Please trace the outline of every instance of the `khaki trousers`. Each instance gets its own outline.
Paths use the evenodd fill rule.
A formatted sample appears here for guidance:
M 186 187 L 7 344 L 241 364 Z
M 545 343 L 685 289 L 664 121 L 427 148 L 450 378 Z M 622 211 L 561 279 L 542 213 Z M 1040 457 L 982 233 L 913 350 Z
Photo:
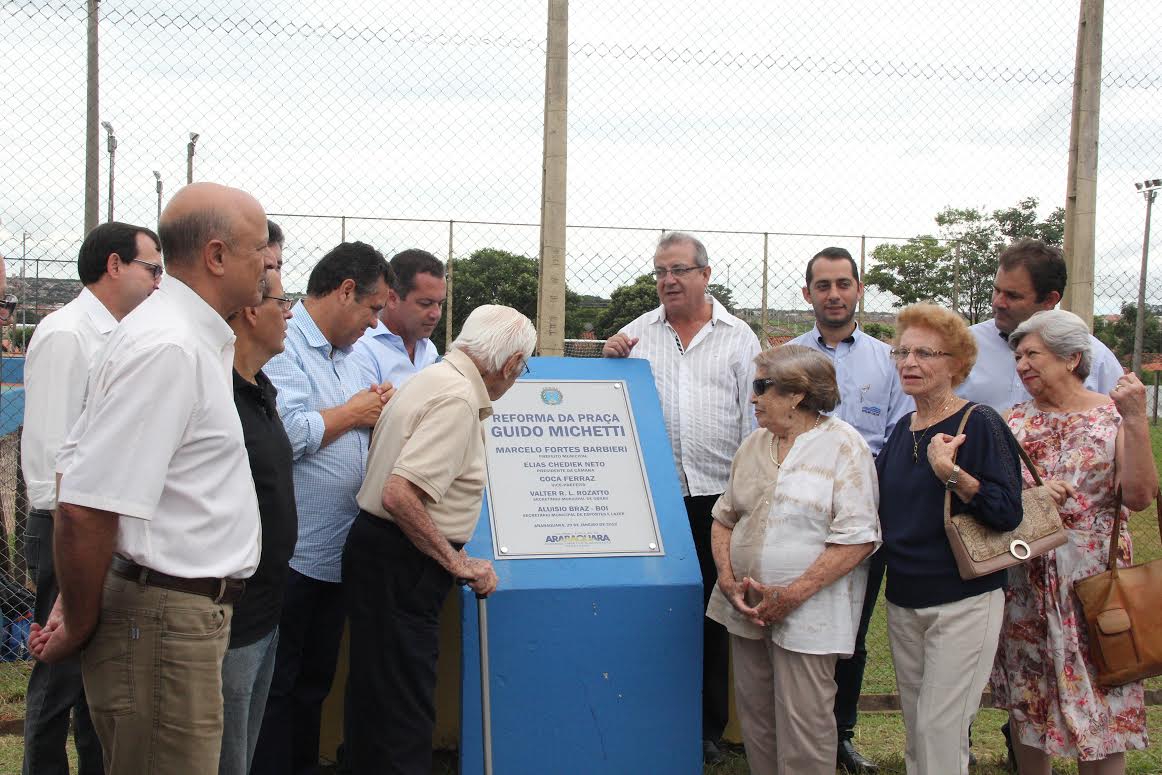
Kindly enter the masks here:
M 887 604 L 888 632 L 906 734 L 905 764 L 908 775 L 967 775 L 969 756 L 969 727 L 978 710 L 982 693 L 988 681 L 997 648 L 1003 615 L 1004 595 L 1001 589 L 956 602 L 919 609 L 909 609 Z
M 177 773 L 216 773 L 218 769 L 223 719 L 221 665 L 228 643 L 233 605 L 214 603 L 210 598 L 138 584 L 109 574 L 105 579 L 101 616 L 95 634 L 82 653 L 82 673 L 93 722 L 102 745 L 106 775 L 173 775 Z
M 836 687 L 834 676 L 837 656 L 805 654 L 784 650 L 768 639 L 754 640 L 731 635 L 731 643 L 734 672 L 735 702 L 739 714 L 750 772 L 756 775 L 834 775 L 836 770 L 837 733 L 833 709 Z

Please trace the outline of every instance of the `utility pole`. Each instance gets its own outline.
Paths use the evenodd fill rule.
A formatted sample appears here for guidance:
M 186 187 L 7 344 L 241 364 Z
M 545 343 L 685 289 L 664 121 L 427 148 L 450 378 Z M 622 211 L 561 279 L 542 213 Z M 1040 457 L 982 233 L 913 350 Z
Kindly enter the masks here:
M 548 25 L 545 79 L 544 134 L 540 245 L 540 266 L 537 314 L 538 351 L 540 355 L 564 355 L 566 239 L 567 86 L 568 74 L 568 0 L 548 0 Z
M 159 226 L 162 207 L 162 202 L 163 186 L 159 170 L 154 170 L 152 173 L 155 179 L 156 185 L 156 197 L 157 201 L 156 205 L 157 213 L 157 223 Z
M 191 132 L 189 135 L 189 142 L 187 146 L 187 184 L 193 183 L 193 161 L 195 153 L 195 148 L 200 135 L 197 133 Z
M 117 140 L 111 123 L 107 121 L 102 121 L 101 126 L 107 131 L 107 148 L 109 160 L 108 179 L 108 214 L 107 221 L 111 222 L 114 218 L 114 190 L 115 168 L 115 154 L 117 147 Z
M 1096 225 L 1096 194 L 1104 5 L 1104 0 L 1081 0 L 1076 52 L 1067 189 L 1064 247 L 1069 281 L 1061 306 L 1077 314 L 1092 328 L 1095 233 Z
M 99 217 L 99 135 L 98 131 L 99 111 L 99 90 L 98 73 L 99 61 L 98 38 L 98 0 L 87 0 L 87 38 L 85 155 L 84 231 L 86 235 L 97 225 Z
M 1154 179 L 1135 184 L 1138 191 L 1143 194 L 1146 202 L 1146 213 L 1139 283 L 1132 364 L 1131 369 L 1136 373 L 1141 370 L 1144 333 L 1144 324 L 1146 316 L 1146 306 L 1145 299 L 1152 206 L 1155 200 L 1157 192 L 1162 186 L 1162 179 Z

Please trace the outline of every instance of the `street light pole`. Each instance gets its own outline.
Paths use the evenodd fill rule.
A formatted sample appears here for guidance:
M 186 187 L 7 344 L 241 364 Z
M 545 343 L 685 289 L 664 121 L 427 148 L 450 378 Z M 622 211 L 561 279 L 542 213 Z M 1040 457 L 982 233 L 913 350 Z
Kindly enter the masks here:
M 1132 365 L 1132 370 L 1136 373 L 1140 371 L 1141 367 L 1144 332 L 1144 323 L 1146 314 L 1145 303 L 1146 281 L 1149 247 L 1152 206 L 1158 190 L 1162 187 L 1162 179 L 1152 179 L 1135 184 L 1137 190 L 1142 193 L 1146 201 L 1146 214 L 1139 284 Z
M 199 137 L 198 133 L 191 132 L 189 135 L 189 142 L 187 146 L 187 184 L 193 183 L 193 160 L 195 153 L 195 147 Z
M 109 158 L 108 191 L 108 215 L 107 220 L 112 221 L 114 217 L 114 204 L 115 154 L 117 146 L 117 142 L 112 125 L 107 121 L 102 121 L 101 126 L 107 131 L 107 147 Z
M 160 223 L 160 219 L 162 207 L 162 200 L 163 186 L 159 170 L 154 170 L 153 173 L 156 183 L 157 207 L 157 222 Z

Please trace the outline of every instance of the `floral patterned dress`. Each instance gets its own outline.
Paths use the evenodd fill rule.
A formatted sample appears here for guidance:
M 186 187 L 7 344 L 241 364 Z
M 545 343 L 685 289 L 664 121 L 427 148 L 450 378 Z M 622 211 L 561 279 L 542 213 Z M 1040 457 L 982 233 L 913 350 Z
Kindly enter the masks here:
M 1121 419 L 1113 403 L 1075 413 L 1045 413 L 1028 401 L 1012 408 L 1009 425 L 1045 478 L 1071 482 L 1077 493 L 1059 510 L 1069 538 L 1063 547 L 1010 569 L 1003 628 L 991 680 L 997 707 L 1007 708 L 1021 726 L 1021 742 L 1054 755 L 1092 761 L 1129 749 L 1142 749 L 1148 746 L 1143 686 L 1141 681 L 1109 689 L 1097 685 L 1089 653 L 1088 635 L 1072 583 L 1106 570 L 1115 503 L 1114 468 L 1115 443 Z M 1122 521 L 1118 565 L 1131 563 L 1131 541 L 1128 526 Z M 1024 471 L 1026 487 L 1034 484 L 1028 472 Z

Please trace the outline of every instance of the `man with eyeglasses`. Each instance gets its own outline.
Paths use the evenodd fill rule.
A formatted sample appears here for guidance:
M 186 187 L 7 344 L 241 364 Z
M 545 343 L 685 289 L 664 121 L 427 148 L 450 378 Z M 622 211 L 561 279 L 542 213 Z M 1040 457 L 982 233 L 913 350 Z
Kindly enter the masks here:
M 257 775 L 317 772 L 322 704 L 333 682 L 344 621 L 341 570 L 344 542 L 360 508 L 355 499 L 364 478 L 371 430 L 394 391 L 390 383 L 369 383 L 353 354 L 353 345 L 384 309 L 393 277 L 390 266 L 378 250 L 362 242 L 343 242 L 321 258 L 308 277 L 306 298 L 296 303 L 288 325 L 284 352 L 271 358 L 264 370 L 277 390 L 277 404 L 294 456 L 294 491 L 298 520 L 297 538 L 285 584 L 274 673 L 251 770 Z
M 21 445 L 21 459 L 31 510 L 25 535 L 25 554 L 36 585 L 35 621 L 44 626 L 58 594 L 53 562 L 53 513 L 56 509 L 55 460 L 68 432 L 82 412 L 89 371 L 100 350 L 120 321 L 157 288 L 162 271 L 159 237 L 148 228 L 117 222 L 102 223 L 87 235 L 78 252 L 77 271 L 83 287 L 78 297 L 42 320 L 28 346 L 25 364 L 25 414 Z M 73 657 L 54 664 L 35 662 L 27 690 L 23 774 L 65 775 L 70 771 L 66 749 L 71 715 L 81 773 L 102 772 L 102 754 L 85 699 L 79 658 Z
M 755 369 L 753 361 L 761 349 L 756 335 L 745 322 L 730 314 L 707 290 L 711 273 L 705 246 L 692 235 L 673 231 L 661 237 L 654 255 L 653 270 L 661 306 L 635 319 L 605 343 L 602 356 L 644 358 L 650 362 L 680 482 L 704 583 L 704 608 L 718 580 L 711 548 L 712 507 L 727 486 L 733 457 L 743 439 L 756 427 L 750 393 Z M 712 764 L 723 759 L 718 744 L 728 720 L 728 675 L 729 641 L 726 629 L 716 621 L 703 618 L 703 760 Z
M 228 321 L 236 336 L 233 377 L 234 398 L 242 426 L 251 471 L 255 484 L 262 529 L 262 555 L 257 569 L 247 583 L 246 594 L 235 606 L 228 649 L 222 664 L 223 734 L 218 775 L 248 775 L 259 733 L 274 666 L 285 581 L 297 534 L 297 515 L 294 495 L 292 448 L 277 410 L 276 389 L 261 368 L 282 350 L 293 302 L 285 297 L 280 275 L 274 269 L 267 273 L 267 287 L 261 304 L 245 307 Z
M 243 307 L 260 303 L 265 287 L 265 271 L 273 267 L 263 206 L 246 192 L 211 183 L 196 183 L 177 191 L 161 215 L 159 229 L 167 280 L 121 321 L 97 356 L 89 375 L 85 406 L 56 459 L 59 485 L 53 549 L 61 595 L 45 627 L 33 625 L 28 645 L 36 657 L 52 664 L 80 650 L 85 691 L 109 775 L 214 771 L 218 763 L 222 733 L 221 663 L 228 643 L 233 606 L 259 561 L 260 517 L 230 377 L 235 337 L 225 320 Z M 149 268 L 131 261 L 134 270 Z
M 440 320 L 447 293 L 444 264 L 424 250 L 410 249 L 397 254 L 389 261 L 396 281 L 389 289 L 387 304 L 374 326 L 366 331 L 353 348 L 369 384 L 389 382 L 398 389 L 422 369 L 436 362 L 439 353 L 430 338 Z
M 914 408 L 912 400 L 903 392 L 896 369 L 889 354 L 890 346 L 863 332 L 855 320 L 858 303 L 864 292 L 857 265 L 849 251 L 840 247 L 827 247 L 815 254 L 807 264 L 802 296 L 812 307 L 816 323 L 814 328 L 788 343 L 809 347 L 832 359 L 842 400 L 833 413 L 858 430 L 868 444 L 873 455 L 877 455 L 899 419 Z M 869 569 L 863 606 L 852 657 L 837 660 L 835 672 L 836 690 L 834 711 L 838 733 L 837 765 L 851 773 L 874 773 L 878 767 L 858 751 L 853 742 L 863 678 L 867 660 L 866 634 L 884 576 L 883 554 L 877 552 L 868 559 Z

